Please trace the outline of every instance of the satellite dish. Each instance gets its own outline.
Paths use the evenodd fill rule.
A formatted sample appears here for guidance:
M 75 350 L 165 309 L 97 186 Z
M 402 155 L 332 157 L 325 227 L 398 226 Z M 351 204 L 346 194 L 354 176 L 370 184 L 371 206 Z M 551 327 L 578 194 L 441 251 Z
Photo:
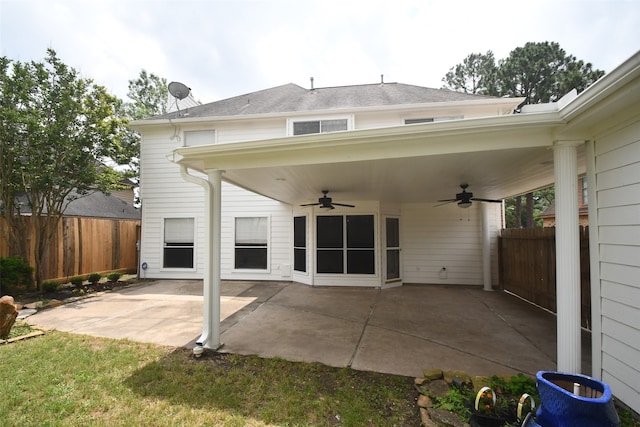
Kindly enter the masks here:
M 191 89 L 182 83 L 178 82 L 172 82 L 168 84 L 168 89 L 171 95 L 175 97 L 176 99 L 181 100 L 185 98 L 189 95 Z

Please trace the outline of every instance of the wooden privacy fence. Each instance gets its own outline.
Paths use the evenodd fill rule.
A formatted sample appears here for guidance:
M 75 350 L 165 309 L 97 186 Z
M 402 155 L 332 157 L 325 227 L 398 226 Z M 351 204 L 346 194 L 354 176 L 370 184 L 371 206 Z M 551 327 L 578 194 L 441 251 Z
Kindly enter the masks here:
M 543 228 L 519 229 L 503 229 L 499 238 L 499 250 L 500 284 L 502 288 L 551 311 L 556 312 L 556 261 L 555 230 L 553 226 Z M 590 278 L 589 249 L 588 227 L 580 227 L 581 300 L 581 322 L 583 327 L 590 329 L 591 323 Z
M 60 222 L 43 260 L 42 280 L 67 280 L 71 277 L 84 275 L 97 272 L 102 273 L 114 271 L 127 272 L 137 272 L 138 259 L 137 242 L 140 235 L 140 221 L 128 219 L 107 219 L 80 217 L 63 217 Z M 9 249 L 3 237 L 0 241 L 0 256 L 9 256 Z M 0 227 L 5 227 L 4 220 L 0 218 Z M 34 266 L 34 260 L 30 258 L 30 265 Z

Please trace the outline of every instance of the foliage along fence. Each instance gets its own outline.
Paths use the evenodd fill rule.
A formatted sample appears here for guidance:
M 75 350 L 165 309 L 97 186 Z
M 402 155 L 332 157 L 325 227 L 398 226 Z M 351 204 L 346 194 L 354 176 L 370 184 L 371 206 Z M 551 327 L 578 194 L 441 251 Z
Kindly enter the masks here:
M 544 228 L 514 229 L 503 229 L 499 241 L 500 286 L 504 289 L 522 298 L 556 313 L 556 266 L 555 227 L 546 227 Z M 583 327 L 590 329 L 591 325 L 590 276 L 589 244 L 588 227 L 580 226 L 581 300 L 581 323 Z
M 103 273 L 115 271 L 126 272 L 137 272 L 138 257 L 137 244 L 140 234 L 140 220 L 87 218 L 83 217 L 63 217 L 58 225 L 57 231 L 51 242 L 43 260 L 42 280 L 55 280 L 63 282 L 74 276 L 81 276 L 93 273 Z M 9 256 L 9 249 L 4 237 L 0 237 L 0 257 Z M 5 227 L 4 219 L 0 218 L 0 227 Z M 29 264 L 34 267 L 34 261 L 31 257 Z

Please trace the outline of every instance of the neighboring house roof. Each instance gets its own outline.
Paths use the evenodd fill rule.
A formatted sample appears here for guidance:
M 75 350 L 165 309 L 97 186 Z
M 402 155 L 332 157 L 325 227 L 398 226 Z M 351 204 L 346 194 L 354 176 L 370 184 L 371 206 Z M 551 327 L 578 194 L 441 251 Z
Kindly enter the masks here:
M 105 218 L 132 219 L 137 220 L 141 219 L 141 212 L 133 206 L 114 196 L 99 191 L 95 191 L 84 196 L 82 196 L 70 202 L 64 212 L 62 216 L 88 217 Z M 21 214 L 30 214 L 30 210 L 24 203 Z
M 141 219 L 141 214 L 140 210 L 116 197 L 97 191 L 84 196 L 70 202 L 64 212 L 65 216 L 97 217 L 103 218 L 134 219 Z
M 538 215 L 538 217 L 543 218 L 551 218 L 556 216 L 555 205 L 555 201 L 550 203 L 546 210 Z M 579 208 L 579 215 L 588 215 L 588 206 L 586 205 L 580 205 Z
M 501 99 L 495 97 L 467 94 L 444 89 L 436 89 L 399 83 L 385 83 L 306 89 L 294 84 L 287 84 L 226 99 L 198 106 L 183 110 L 183 114 L 190 117 L 237 116 L 259 114 L 318 111 L 343 108 L 347 109 L 429 103 L 495 99 Z M 164 119 L 174 117 L 176 113 L 168 113 L 151 119 Z

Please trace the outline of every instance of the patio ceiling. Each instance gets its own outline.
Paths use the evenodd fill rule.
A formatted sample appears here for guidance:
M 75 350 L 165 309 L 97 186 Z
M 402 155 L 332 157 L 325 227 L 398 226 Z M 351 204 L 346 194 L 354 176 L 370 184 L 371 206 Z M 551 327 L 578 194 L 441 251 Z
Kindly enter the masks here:
M 434 202 L 455 197 L 461 183 L 467 183 L 476 197 L 501 199 L 553 184 L 553 144 L 556 129 L 563 124 L 554 114 L 517 115 L 378 129 L 362 130 L 209 146 L 179 148 L 174 152 L 175 160 L 196 170 L 224 169 L 223 180 L 271 198 L 296 205 L 316 201 L 322 190 L 329 190 L 334 201 L 352 203 L 371 200 L 386 202 Z M 580 171 L 584 171 L 583 153 L 579 154 Z

